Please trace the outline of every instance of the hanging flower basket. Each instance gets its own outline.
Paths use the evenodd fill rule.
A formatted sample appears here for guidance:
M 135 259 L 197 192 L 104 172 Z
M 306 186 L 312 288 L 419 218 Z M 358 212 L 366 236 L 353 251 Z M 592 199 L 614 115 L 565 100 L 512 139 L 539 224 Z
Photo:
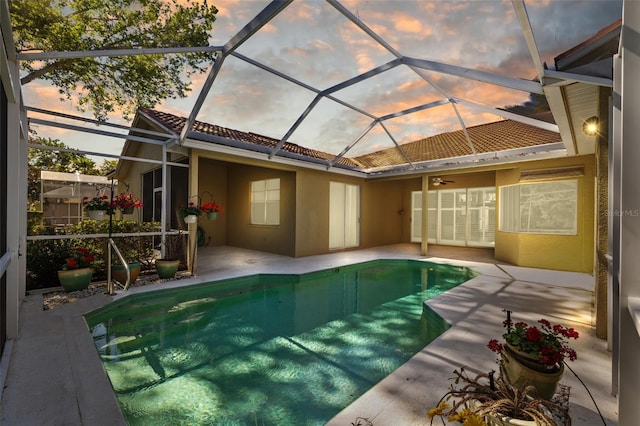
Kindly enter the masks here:
M 198 205 L 192 202 L 189 202 L 188 205 L 180 210 L 180 213 L 183 218 L 184 222 L 188 224 L 196 223 L 198 218 L 202 213 L 202 211 Z
M 115 197 L 109 207 L 114 210 L 118 209 L 122 211 L 123 214 L 132 214 L 135 208 L 140 208 L 144 205 L 139 198 L 135 196 L 131 193 L 122 193 Z
M 198 216 L 194 215 L 188 215 L 184 217 L 184 222 L 188 224 L 192 224 L 197 222 L 198 218 Z
M 214 201 L 212 202 L 208 202 L 203 204 L 198 208 L 200 208 L 202 212 L 207 214 L 208 219 L 213 220 L 217 219 L 217 213 L 222 212 L 222 207 Z
M 91 220 L 95 220 L 100 221 L 104 220 L 106 216 L 106 210 L 88 210 L 88 215 Z
M 110 206 L 108 200 L 106 196 L 102 196 L 98 197 L 91 198 L 90 200 L 87 196 L 83 198 L 83 202 L 84 208 L 87 212 L 90 219 L 95 220 L 104 220 L 106 214 L 109 210 Z

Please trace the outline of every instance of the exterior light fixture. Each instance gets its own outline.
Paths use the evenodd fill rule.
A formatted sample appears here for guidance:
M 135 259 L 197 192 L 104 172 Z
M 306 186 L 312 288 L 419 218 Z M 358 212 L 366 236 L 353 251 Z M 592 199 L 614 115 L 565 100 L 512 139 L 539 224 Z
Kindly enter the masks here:
M 433 177 L 432 180 L 432 185 L 435 186 L 445 185 L 448 183 L 454 183 L 454 181 L 450 180 L 444 180 L 443 178 L 439 177 Z
M 586 135 L 591 136 L 593 136 L 597 134 L 599 130 L 599 120 L 597 116 L 592 116 L 584 121 L 583 126 L 583 131 Z

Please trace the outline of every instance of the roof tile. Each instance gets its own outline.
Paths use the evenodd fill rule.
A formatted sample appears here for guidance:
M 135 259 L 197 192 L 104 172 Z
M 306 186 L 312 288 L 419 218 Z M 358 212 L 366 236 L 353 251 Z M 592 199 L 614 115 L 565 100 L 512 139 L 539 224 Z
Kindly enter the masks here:
M 561 142 L 560 134 L 512 120 L 503 120 L 466 128 L 476 153 L 482 153 L 529 147 L 552 143 Z M 473 151 L 462 129 L 421 139 L 401 145 L 408 158 L 413 163 L 472 155 Z M 258 134 L 235 130 L 199 121 L 195 121 L 192 129 L 197 132 L 270 148 L 274 148 L 278 144 L 279 140 Z M 385 167 L 406 164 L 406 160 L 396 147 L 395 147 L 352 158 L 342 157 L 338 163 L 349 167 L 366 168 Z M 179 134 L 186 122 L 186 118 L 151 109 L 141 108 L 141 111 L 174 133 Z M 287 141 L 282 147 L 282 151 L 321 160 L 330 161 L 336 156 L 332 154 L 303 147 Z M 544 121 L 553 121 L 548 116 Z

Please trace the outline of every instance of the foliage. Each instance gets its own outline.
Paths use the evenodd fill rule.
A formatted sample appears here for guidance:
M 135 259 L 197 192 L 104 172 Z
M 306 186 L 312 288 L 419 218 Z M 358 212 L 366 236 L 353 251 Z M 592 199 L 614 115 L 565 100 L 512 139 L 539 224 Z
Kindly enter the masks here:
M 118 162 L 118 160 L 111 160 L 105 159 L 96 169 L 99 175 L 107 176 L 110 173 L 116 169 Z
M 68 253 L 65 262 L 60 269 L 63 270 L 71 270 L 90 267 L 94 260 L 94 257 L 88 249 L 84 247 L 75 247 Z
M 200 46 L 207 46 L 209 37 L 217 11 L 216 7 L 205 2 L 170 0 L 13 0 L 10 4 L 16 47 L 20 52 L 41 51 L 50 52 Z M 193 52 L 177 54 L 134 55 L 46 59 L 21 63 L 24 74 L 20 83 L 25 84 L 39 78 L 48 79 L 67 99 L 76 98 L 77 108 L 82 111 L 91 110 L 97 119 L 103 120 L 118 107 L 123 110 L 125 119 L 139 107 L 152 107 L 163 99 L 183 97 L 191 90 L 192 75 L 205 71 L 215 57 L 215 52 Z
M 140 199 L 136 197 L 131 193 L 122 193 L 115 197 L 110 204 L 110 208 L 113 210 L 117 209 L 124 210 L 135 208 L 142 208 L 143 204 Z
M 66 255 L 74 245 L 71 240 L 61 239 L 54 239 L 52 240 L 39 240 L 27 241 L 26 256 L 27 254 L 27 290 L 57 286 L 57 272 L 66 259 Z M 61 233 L 59 229 L 51 227 L 38 226 L 30 231 L 30 235 L 53 235 Z
M 86 247 L 94 256 L 93 266 L 95 279 L 106 279 L 106 260 L 107 238 L 79 238 L 44 240 L 33 240 L 27 242 L 27 290 L 57 286 L 57 272 L 66 259 L 65 255 L 76 246 Z M 116 244 L 124 258 L 129 262 L 140 262 L 145 270 L 152 268 L 152 262 L 156 254 L 154 247 L 154 236 L 134 236 L 113 237 Z M 50 226 L 37 226 L 29 230 L 29 235 L 78 235 L 107 234 L 109 230 L 109 221 L 97 221 L 85 220 L 77 224 L 61 228 Z M 125 220 L 112 220 L 112 233 L 139 233 L 160 231 L 160 224 L 156 222 L 143 223 Z
M 191 215 L 199 216 L 203 213 L 202 212 L 201 208 L 193 202 L 189 202 L 187 206 L 180 209 L 180 213 L 182 217 L 185 217 Z
M 470 378 L 463 368 L 454 371 L 455 376 L 451 389 L 441 399 L 436 407 L 429 410 L 427 414 L 432 424 L 435 417 L 445 418 L 450 422 L 460 422 L 466 425 L 486 425 L 486 416 L 500 419 L 506 417 L 535 421 L 537 425 L 546 426 L 552 426 L 556 424 L 554 417 L 561 418 L 568 418 L 568 412 L 566 408 L 556 402 L 532 397 L 536 388 L 532 386 L 524 386 L 520 388 L 513 387 L 501 377 L 493 379 L 493 372 L 489 374 L 480 374 L 474 378 Z M 446 402 L 451 400 L 451 405 Z
M 209 202 L 205 203 L 200 206 L 200 210 L 204 213 L 216 212 L 220 212 L 222 211 L 222 207 L 214 201 L 215 202 Z
M 568 339 L 572 338 L 577 339 L 579 336 L 578 332 L 572 328 L 567 328 L 561 325 L 552 325 L 547 319 L 542 319 L 538 321 L 541 326 L 530 326 L 524 322 L 511 323 L 510 311 L 507 311 L 507 319 L 503 322 L 508 331 L 502 335 L 504 341 L 516 350 L 527 353 L 531 357 L 544 365 L 551 367 L 562 361 L 566 356 L 572 361 L 577 359 L 576 351 L 568 346 Z M 488 344 L 489 349 L 497 353 L 503 352 L 503 344 L 499 343 L 496 339 L 491 339 Z
M 110 204 L 106 195 L 98 197 L 94 197 L 90 199 L 88 197 L 84 197 L 82 202 L 85 210 L 110 210 Z

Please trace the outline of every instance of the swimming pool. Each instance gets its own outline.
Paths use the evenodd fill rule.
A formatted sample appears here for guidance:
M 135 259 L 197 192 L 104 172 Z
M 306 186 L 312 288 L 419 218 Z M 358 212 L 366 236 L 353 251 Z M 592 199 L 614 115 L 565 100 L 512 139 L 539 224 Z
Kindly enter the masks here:
M 380 260 L 301 275 L 258 275 L 129 296 L 91 313 L 85 317 L 106 370 L 127 421 L 132 425 L 171 424 L 278 424 L 324 424 L 379 381 L 391 373 L 448 328 L 448 324 L 422 303 L 475 275 L 468 268 L 407 260 Z

